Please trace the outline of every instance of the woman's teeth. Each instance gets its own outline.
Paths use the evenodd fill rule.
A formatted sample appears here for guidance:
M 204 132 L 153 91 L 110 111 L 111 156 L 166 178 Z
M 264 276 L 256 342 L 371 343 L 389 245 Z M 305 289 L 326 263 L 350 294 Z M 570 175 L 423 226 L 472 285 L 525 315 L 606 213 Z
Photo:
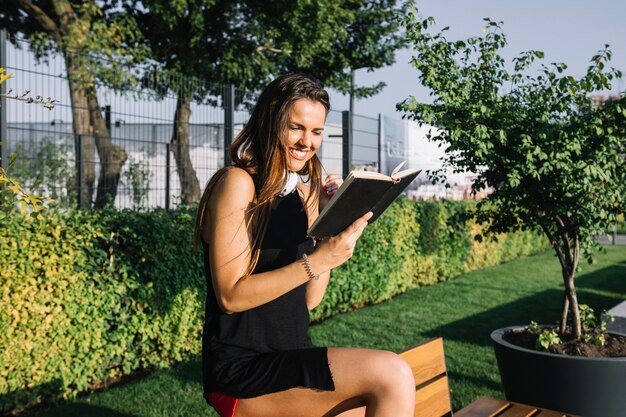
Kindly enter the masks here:
M 306 150 L 302 150 L 290 149 L 290 154 L 296 158 L 299 159 L 303 159 L 306 157 L 307 153 L 307 151 Z

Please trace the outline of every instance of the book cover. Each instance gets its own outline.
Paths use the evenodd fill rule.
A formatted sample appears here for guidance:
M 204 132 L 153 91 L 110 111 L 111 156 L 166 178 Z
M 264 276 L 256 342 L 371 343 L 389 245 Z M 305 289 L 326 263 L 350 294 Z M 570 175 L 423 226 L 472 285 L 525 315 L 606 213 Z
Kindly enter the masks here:
M 360 171 L 352 171 L 321 213 L 308 230 L 308 235 L 320 238 L 335 236 L 344 230 L 358 218 L 370 211 L 374 213 L 368 223 L 375 221 L 407 187 L 422 170 L 413 169 L 397 172 L 401 163 L 390 176 L 374 172 Z

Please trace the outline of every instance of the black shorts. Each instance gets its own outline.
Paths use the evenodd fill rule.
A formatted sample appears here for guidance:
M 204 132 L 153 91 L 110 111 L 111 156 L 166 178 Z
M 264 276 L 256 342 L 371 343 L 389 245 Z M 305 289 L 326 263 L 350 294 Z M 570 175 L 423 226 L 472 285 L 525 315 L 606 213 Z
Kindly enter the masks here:
M 203 359 L 203 373 L 205 397 L 210 393 L 216 391 L 237 398 L 251 398 L 270 393 L 278 392 L 297 387 L 301 387 L 327 391 L 334 391 L 335 387 L 329 366 L 326 347 L 310 347 L 299 349 L 269 352 L 265 353 L 253 353 L 243 350 L 237 355 L 232 357 L 232 346 L 227 359 L 220 358 L 221 355 L 212 353 Z

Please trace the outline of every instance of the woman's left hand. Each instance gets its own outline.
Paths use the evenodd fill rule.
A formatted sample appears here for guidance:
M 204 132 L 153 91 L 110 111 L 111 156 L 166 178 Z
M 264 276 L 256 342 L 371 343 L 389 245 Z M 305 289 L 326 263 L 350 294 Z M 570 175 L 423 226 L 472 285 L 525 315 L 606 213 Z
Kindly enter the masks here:
M 320 213 L 326 205 L 339 188 L 343 182 L 343 179 L 339 175 L 335 174 L 330 174 L 322 182 L 322 188 L 320 194 L 320 200 L 319 207 Z

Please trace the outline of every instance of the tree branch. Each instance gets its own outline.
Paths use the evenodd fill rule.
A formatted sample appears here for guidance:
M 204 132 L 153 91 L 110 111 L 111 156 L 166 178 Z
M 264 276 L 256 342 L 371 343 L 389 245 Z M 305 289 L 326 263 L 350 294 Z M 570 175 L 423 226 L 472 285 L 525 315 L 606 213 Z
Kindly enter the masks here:
M 546 235 L 547 235 L 550 242 L 555 250 L 557 254 L 557 256 L 561 264 L 563 270 L 565 270 L 565 256 L 562 251 L 557 242 L 553 234 L 549 231 L 548 227 L 540 223 L 540 226 Z
M 266 50 L 267 50 L 271 52 L 284 54 L 288 56 L 292 55 L 291 54 L 291 50 L 284 50 L 271 47 L 264 45 L 259 45 L 256 49 L 256 53 L 261 53 Z
M 76 20 L 76 17 L 73 6 L 66 0 L 51 0 L 54 10 L 59 20 L 62 30 L 65 30 L 69 24 Z
M 16 0 L 17 4 L 32 18 L 40 25 L 41 29 L 53 37 L 57 43 L 60 39 L 60 30 L 56 23 L 38 6 L 34 4 L 31 0 Z
M 564 222 L 559 215 L 555 216 L 555 217 L 558 230 L 565 249 L 566 261 L 569 265 L 573 265 L 572 253 L 572 249 L 568 234 L 567 228 Z M 571 274 L 571 271 L 565 271 L 569 274 L 567 275 Z

